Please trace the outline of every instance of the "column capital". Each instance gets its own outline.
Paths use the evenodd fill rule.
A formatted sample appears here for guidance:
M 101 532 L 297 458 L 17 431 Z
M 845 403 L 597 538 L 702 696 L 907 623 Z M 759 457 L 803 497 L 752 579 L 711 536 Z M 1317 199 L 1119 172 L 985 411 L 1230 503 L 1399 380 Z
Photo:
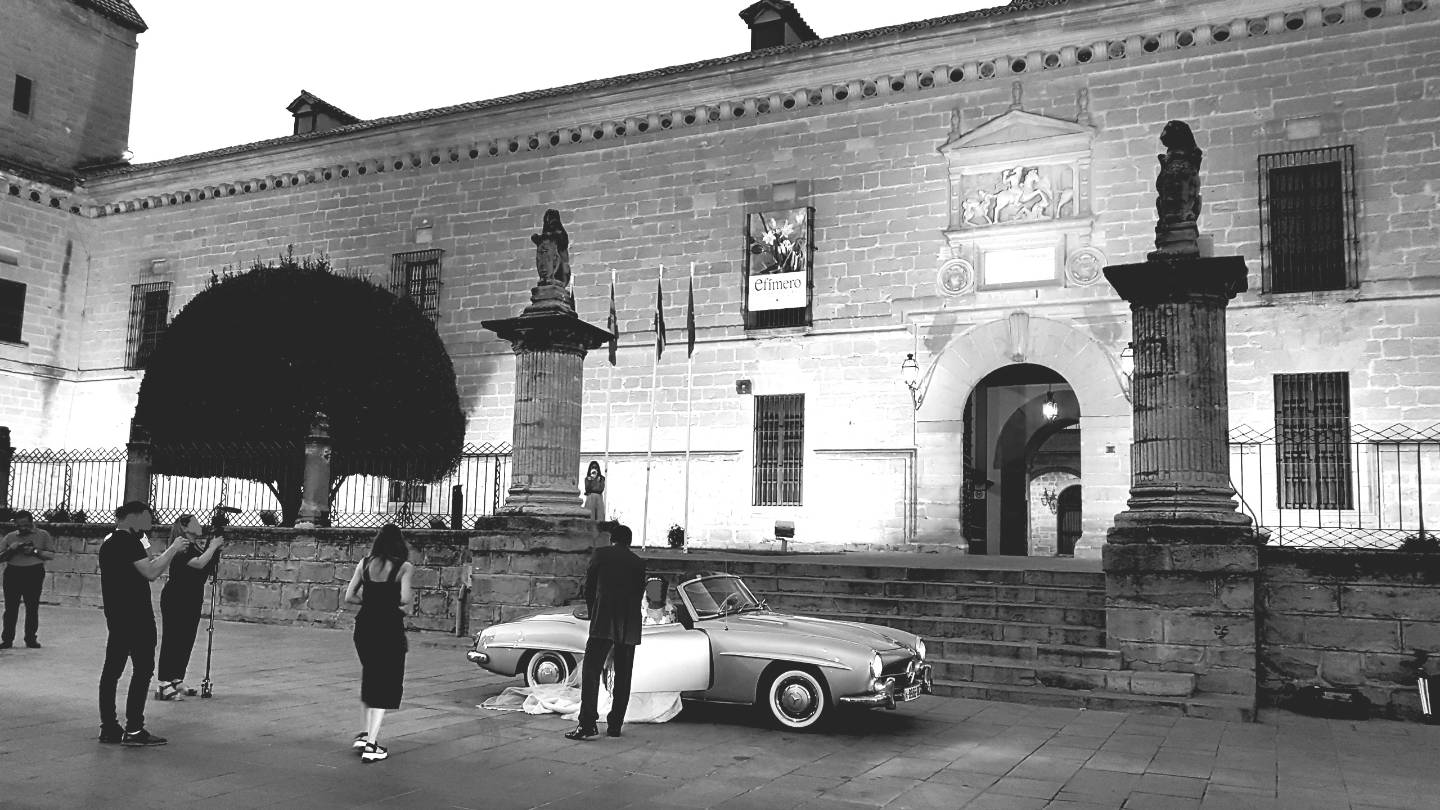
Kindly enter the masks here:
M 1205 257 L 1196 256 L 1154 260 L 1141 263 L 1107 266 L 1102 272 L 1121 297 L 1134 307 L 1186 302 L 1203 303 L 1208 299 L 1217 303 L 1227 302 L 1248 289 L 1248 268 L 1243 256 Z
M 526 314 L 511 318 L 483 321 L 480 325 L 511 343 L 516 352 L 529 351 L 550 351 L 583 356 L 589 351 L 600 347 L 611 339 L 612 334 L 606 330 L 583 321 L 577 315 L 552 312 L 531 313 L 527 308 Z

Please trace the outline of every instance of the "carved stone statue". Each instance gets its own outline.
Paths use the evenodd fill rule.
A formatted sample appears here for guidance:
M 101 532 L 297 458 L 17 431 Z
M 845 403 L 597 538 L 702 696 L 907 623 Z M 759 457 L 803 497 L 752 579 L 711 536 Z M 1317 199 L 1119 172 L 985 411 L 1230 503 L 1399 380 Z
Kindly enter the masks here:
M 536 264 L 540 286 L 557 286 L 563 288 L 569 287 L 571 271 L 568 249 L 569 237 L 561 223 L 559 211 L 550 208 L 544 214 L 541 234 L 532 234 L 531 238 L 536 247 Z
M 1173 257 L 1191 257 L 1199 255 L 1197 222 L 1200 209 L 1199 174 L 1203 152 L 1197 145 L 1189 126 L 1180 121 L 1170 121 L 1163 130 L 1161 141 L 1168 151 L 1158 157 L 1160 168 L 1156 183 L 1157 200 L 1156 250 L 1148 255 L 1153 261 Z

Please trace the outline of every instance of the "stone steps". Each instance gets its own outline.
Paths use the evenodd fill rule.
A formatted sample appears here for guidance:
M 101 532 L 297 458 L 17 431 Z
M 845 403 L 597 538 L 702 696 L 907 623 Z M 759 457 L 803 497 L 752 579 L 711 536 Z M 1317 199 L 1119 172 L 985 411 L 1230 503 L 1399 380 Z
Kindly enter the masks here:
M 1115 668 L 1105 669 L 1062 664 L 1052 665 L 1012 659 L 977 656 L 962 658 L 931 657 L 936 680 L 998 685 L 1044 686 L 1068 690 L 1097 690 L 1126 694 L 1188 698 L 1194 693 L 1195 679 L 1193 674 L 1173 672 L 1139 672 Z
M 1199 718 L 1252 723 L 1256 717 L 1254 701 L 1228 695 L 1204 695 L 1185 697 L 1160 696 L 1039 686 L 1016 685 L 936 680 L 935 694 L 943 696 L 1021 703 L 1032 705 L 1189 716 Z
M 1240 719 L 1253 716 L 1253 704 L 1196 694 L 1193 674 L 1130 671 L 1118 651 L 1106 649 L 1104 574 L 1088 571 L 908 567 L 900 564 L 876 566 L 827 565 L 770 559 L 717 562 L 712 560 L 650 560 L 650 570 L 668 574 L 673 583 L 681 571 L 724 570 L 743 576 L 751 588 L 777 611 L 890 626 L 919 634 L 926 640 L 939 694 L 1055 706 L 1097 708 Z

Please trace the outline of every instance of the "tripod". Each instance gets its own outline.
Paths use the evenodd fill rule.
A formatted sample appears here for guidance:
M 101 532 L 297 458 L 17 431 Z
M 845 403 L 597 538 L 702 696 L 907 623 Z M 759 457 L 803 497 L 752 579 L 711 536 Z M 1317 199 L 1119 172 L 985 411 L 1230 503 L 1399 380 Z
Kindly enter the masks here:
M 207 648 L 205 674 L 200 689 L 200 697 L 204 699 L 213 698 L 213 684 L 211 678 L 211 670 L 215 621 L 215 610 L 218 598 L 219 582 L 218 574 L 220 565 L 220 554 L 218 550 L 211 562 L 210 591 L 210 606 L 207 633 Z M 239 513 L 241 509 L 218 505 L 212 517 L 212 537 L 218 537 L 223 529 L 229 522 L 227 515 Z

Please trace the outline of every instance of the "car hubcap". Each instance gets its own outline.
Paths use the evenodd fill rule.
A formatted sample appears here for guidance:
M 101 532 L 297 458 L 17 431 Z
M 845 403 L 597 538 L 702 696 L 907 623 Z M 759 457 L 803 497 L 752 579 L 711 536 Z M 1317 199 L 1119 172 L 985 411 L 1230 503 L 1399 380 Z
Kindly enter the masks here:
M 534 679 L 537 683 L 546 684 L 559 683 L 562 679 L 562 669 L 558 662 L 552 659 L 547 658 L 538 663 L 534 669 L 535 676 Z
M 785 685 L 779 692 L 777 701 L 782 711 L 788 716 L 797 720 L 806 718 L 813 712 L 816 701 L 815 696 L 805 684 L 793 682 Z

